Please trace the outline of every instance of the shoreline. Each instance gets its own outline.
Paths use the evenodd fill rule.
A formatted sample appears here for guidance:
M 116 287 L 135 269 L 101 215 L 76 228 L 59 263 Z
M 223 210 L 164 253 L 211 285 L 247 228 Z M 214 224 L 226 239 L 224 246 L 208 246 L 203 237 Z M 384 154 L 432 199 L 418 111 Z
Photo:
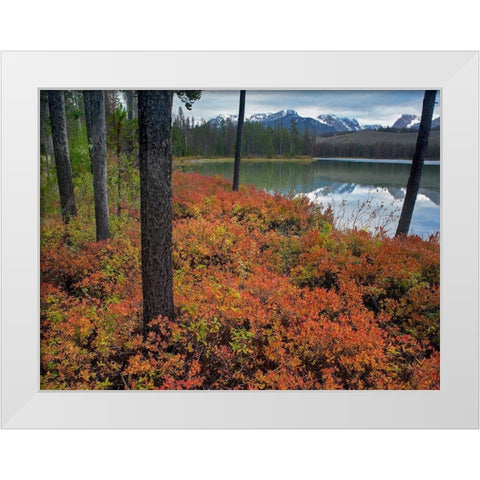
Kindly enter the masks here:
M 258 163 L 263 162 L 282 162 L 307 163 L 317 161 L 331 161 L 359 163 L 371 163 L 394 164 L 412 164 L 412 159 L 388 159 L 352 157 L 303 157 L 291 158 L 292 157 L 277 158 L 279 157 L 271 158 L 251 157 L 253 158 L 242 158 L 242 162 L 254 162 Z M 209 158 L 174 158 L 173 163 L 178 165 L 187 164 L 210 163 L 230 162 L 234 163 L 234 157 L 211 157 Z M 425 160 L 424 165 L 436 166 L 440 166 L 440 160 Z
M 340 157 L 336 158 L 326 157 L 313 158 L 314 161 L 338 161 L 342 162 L 365 163 L 371 163 L 394 164 L 411 164 L 413 160 L 409 159 L 380 159 L 374 158 Z M 427 165 L 440 166 L 440 160 L 425 160 L 423 165 Z

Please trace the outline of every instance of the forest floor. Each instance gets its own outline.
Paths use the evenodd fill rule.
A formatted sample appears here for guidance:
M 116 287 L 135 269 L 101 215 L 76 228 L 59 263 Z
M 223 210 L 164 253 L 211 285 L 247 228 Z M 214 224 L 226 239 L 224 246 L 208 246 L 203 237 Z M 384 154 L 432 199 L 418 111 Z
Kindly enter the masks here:
M 226 179 L 174 172 L 174 244 L 173 248 L 175 319 L 156 319 L 147 338 L 142 337 L 142 311 L 138 185 L 125 194 L 121 217 L 117 217 L 112 203 L 111 224 L 112 238 L 107 242 L 96 242 L 92 192 L 81 181 L 76 187 L 80 214 L 67 225 L 62 223 L 54 194 L 46 197 L 41 225 L 41 389 L 439 389 L 440 370 L 440 270 L 439 241 L 437 235 L 425 240 L 418 237 L 390 238 L 360 230 L 335 230 L 331 211 L 322 211 L 305 198 L 292 199 L 243 186 L 235 193 Z M 127 179 L 123 185 L 137 185 L 137 179 Z

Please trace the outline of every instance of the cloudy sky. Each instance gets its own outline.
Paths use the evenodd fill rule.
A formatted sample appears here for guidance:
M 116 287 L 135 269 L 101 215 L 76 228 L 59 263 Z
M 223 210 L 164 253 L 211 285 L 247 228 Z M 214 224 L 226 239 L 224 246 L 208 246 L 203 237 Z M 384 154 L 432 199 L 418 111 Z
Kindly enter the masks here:
M 354 91 L 336 91 L 332 90 L 312 91 L 301 90 L 297 91 L 271 91 L 247 91 L 245 111 L 246 118 L 254 113 L 273 113 L 281 110 L 292 109 L 297 111 L 300 116 L 316 118 L 319 114 L 333 113 L 337 115 L 357 119 L 360 124 L 380 124 L 384 126 L 391 126 L 403 113 L 420 115 L 424 91 L 407 90 L 385 91 L 362 90 Z M 202 92 L 202 98 L 195 103 L 189 115 L 193 115 L 197 121 L 203 118 L 207 120 L 221 114 L 238 114 L 239 91 L 219 91 L 207 90 Z M 176 98 L 174 104 L 174 114 L 178 111 L 181 102 Z M 437 102 L 433 117 L 440 116 L 440 106 Z

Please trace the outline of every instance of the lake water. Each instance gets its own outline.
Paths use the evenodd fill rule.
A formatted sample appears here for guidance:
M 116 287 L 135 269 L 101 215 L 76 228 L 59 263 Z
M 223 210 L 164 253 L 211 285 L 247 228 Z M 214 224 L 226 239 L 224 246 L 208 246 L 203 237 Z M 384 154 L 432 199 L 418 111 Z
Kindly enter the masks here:
M 309 162 L 283 161 L 254 161 L 242 160 L 240 179 L 241 184 L 252 184 L 269 192 L 277 191 L 286 195 L 305 195 L 314 202 L 325 206 L 330 205 L 334 211 L 338 227 L 350 227 L 367 228 L 373 232 L 380 227 L 384 228 L 390 236 L 394 234 L 402 206 L 411 162 L 400 160 L 330 159 L 320 159 Z M 425 237 L 440 231 L 440 170 L 439 161 L 425 164 L 423 171 L 421 184 L 409 232 Z M 229 179 L 233 177 L 233 161 L 199 162 L 176 166 L 178 171 L 195 172 L 206 175 L 221 175 Z

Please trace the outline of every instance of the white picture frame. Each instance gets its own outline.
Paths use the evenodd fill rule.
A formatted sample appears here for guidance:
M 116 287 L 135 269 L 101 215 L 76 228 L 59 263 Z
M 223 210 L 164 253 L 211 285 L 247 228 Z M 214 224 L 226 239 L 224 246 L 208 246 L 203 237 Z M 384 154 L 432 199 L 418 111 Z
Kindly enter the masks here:
M 478 340 L 478 126 L 478 52 L 2 52 L 2 238 L 1 423 L 3 428 L 478 428 L 479 345 Z M 74 89 L 259 89 L 333 89 L 337 90 L 436 89 L 441 91 L 441 386 L 437 391 L 40 391 L 39 308 L 39 90 L 43 88 Z

